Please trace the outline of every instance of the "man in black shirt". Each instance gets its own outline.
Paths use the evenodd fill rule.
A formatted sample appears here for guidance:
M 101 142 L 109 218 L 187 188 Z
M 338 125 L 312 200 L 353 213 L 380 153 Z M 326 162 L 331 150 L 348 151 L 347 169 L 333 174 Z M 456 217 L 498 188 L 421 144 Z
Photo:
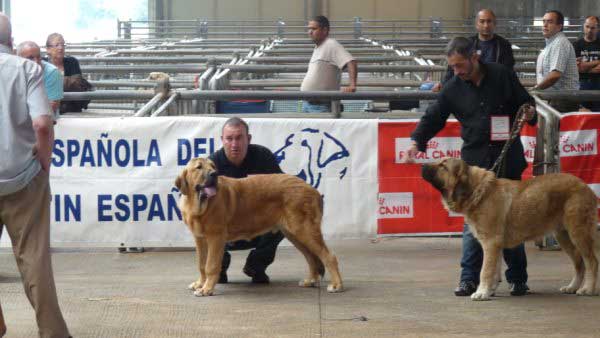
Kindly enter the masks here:
M 477 14 L 475 21 L 475 26 L 478 33 L 468 38 L 473 44 L 474 48 L 480 56 L 478 62 L 485 63 L 498 63 L 504 65 L 512 70 L 515 64 L 511 43 L 499 35 L 495 33 L 496 25 L 496 17 L 494 12 L 489 9 L 482 9 Z M 448 70 L 441 83 L 436 84 L 432 91 L 437 92 L 441 89 L 442 85 L 454 77 L 454 71 L 448 66 Z
M 239 118 L 234 117 L 227 120 L 223 126 L 221 138 L 224 147 L 208 157 L 215 163 L 219 175 L 236 178 L 242 178 L 254 174 L 276 174 L 283 173 L 278 164 L 272 152 L 266 147 L 254 144 L 250 144 L 251 136 L 246 122 Z M 265 271 L 268 266 L 274 261 L 277 246 L 285 236 L 279 231 L 275 233 L 270 232 L 248 241 L 243 240 L 227 243 L 225 249 L 219 283 L 227 283 L 228 279 L 226 272 L 230 264 L 231 256 L 228 250 L 243 250 L 254 248 L 248 255 L 243 271 L 247 275 L 252 277 L 252 283 L 269 283 L 269 278 Z
M 448 64 L 453 70 L 455 75 L 443 86 L 436 103 L 430 106 L 411 135 L 412 145 L 403 156 L 404 162 L 412 162 L 418 151 L 425 151 L 427 142 L 443 128 L 451 112 L 461 124 L 461 135 L 463 142 L 461 158 L 470 165 L 490 169 L 498 157 L 508 137 L 509 131 L 515 120 L 517 111 L 525 104 L 533 105 L 534 100 L 522 86 L 513 71 L 506 67 L 496 63 L 486 64 L 479 62 L 479 56 L 469 39 L 462 37 L 451 39 L 446 49 Z M 461 281 L 454 293 L 458 296 L 466 296 L 476 292 L 483 259 L 483 251 L 466 223 L 463 232 L 463 256 L 461 260 Z M 512 249 L 504 249 L 504 255 L 509 267 L 506 273 L 506 279 L 511 285 L 511 295 L 523 295 L 527 293 L 526 257 L 523 244 Z M 526 165 L 523 146 L 518 136 L 508 150 L 498 177 L 519 180 Z M 526 119 L 531 124 L 535 123 L 535 110 L 531 105 L 526 111 Z
M 597 16 L 588 16 L 585 21 L 583 27 L 584 36 L 573 43 L 577 59 L 577 63 L 579 75 L 580 90 L 600 90 L 600 41 L 597 37 L 599 20 Z M 582 102 L 583 106 L 595 112 L 600 112 L 600 102 Z

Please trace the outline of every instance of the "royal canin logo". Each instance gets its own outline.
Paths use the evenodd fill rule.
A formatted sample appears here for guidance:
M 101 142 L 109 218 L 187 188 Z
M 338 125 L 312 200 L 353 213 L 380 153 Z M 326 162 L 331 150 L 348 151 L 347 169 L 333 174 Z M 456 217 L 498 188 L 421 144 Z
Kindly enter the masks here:
M 563 157 L 578 156 L 597 155 L 597 129 L 592 129 L 590 130 L 566 131 L 561 133 L 559 141 L 560 156 Z
M 438 142 L 434 140 L 430 140 L 427 144 L 427 148 L 433 150 L 438 149 L 439 145 L 439 142 Z

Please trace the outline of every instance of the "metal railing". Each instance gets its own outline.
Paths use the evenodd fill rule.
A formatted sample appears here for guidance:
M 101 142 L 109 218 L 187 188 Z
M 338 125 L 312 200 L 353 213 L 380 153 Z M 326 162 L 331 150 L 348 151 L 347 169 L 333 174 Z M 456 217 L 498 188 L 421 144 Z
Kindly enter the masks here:
M 433 100 L 437 98 L 437 94 L 429 91 L 365 91 L 350 93 L 335 91 L 272 91 L 264 90 L 260 91 L 214 90 L 180 90 L 158 93 L 152 90 L 102 90 L 104 91 L 81 92 L 70 92 L 64 93 L 64 100 L 68 101 L 77 100 L 113 100 L 118 99 L 141 100 L 151 100 L 153 106 L 170 97 L 170 104 L 175 104 L 185 101 L 204 101 L 251 100 L 312 100 L 325 101 L 358 100 L 396 101 L 409 100 Z M 587 101 L 600 101 L 600 91 L 595 90 L 591 91 L 567 91 L 545 92 L 535 92 L 536 100 L 540 100 L 539 106 L 545 111 L 549 111 L 550 107 L 541 100 L 564 99 L 580 102 Z M 185 110 L 177 114 L 194 114 L 198 112 Z M 334 116 L 340 117 L 340 111 L 333 111 Z M 144 112 L 150 111 L 148 107 Z M 139 114 L 144 117 L 147 114 Z
M 306 35 L 306 21 L 298 19 L 286 19 L 280 18 L 265 20 L 209 20 L 201 18 L 194 20 L 181 20 L 117 21 L 118 38 L 129 40 L 142 37 L 153 38 L 195 37 L 205 39 L 212 39 L 216 37 L 264 37 L 269 36 L 286 37 Z M 443 18 L 435 18 L 412 20 L 370 20 L 356 17 L 350 20 L 343 20 L 331 21 L 332 34 L 336 36 L 352 36 L 356 38 L 363 36 L 387 36 L 391 38 L 402 36 L 416 36 L 438 38 L 443 36 L 458 35 L 475 32 L 474 25 L 474 18 L 459 19 Z M 541 36 L 541 27 L 535 23 L 541 18 L 527 17 L 506 18 L 500 17 L 497 20 L 497 33 L 510 37 L 537 35 Z M 566 35 L 581 34 L 581 24 L 584 18 L 566 18 L 569 22 L 564 28 Z

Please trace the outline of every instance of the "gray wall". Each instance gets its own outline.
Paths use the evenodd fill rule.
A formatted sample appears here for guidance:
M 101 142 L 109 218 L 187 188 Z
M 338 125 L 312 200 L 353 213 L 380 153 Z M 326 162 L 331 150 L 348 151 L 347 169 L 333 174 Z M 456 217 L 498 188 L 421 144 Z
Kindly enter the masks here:
M 470 0 L 359 0 L 217 0 L 149 0 L 149 19 L 219 19 L 223 20 L 234 19 L 275 19 L 281 17 L 289 20 L 296 19 L 305 20 L 315 15 L 324 14 L 332 20 L 340 20 L 351 19 L 357 16 L 367 19 L 412 19 L 436 17 L 463 18 L 468 12 Z
M 547 9 L 559 9 L 566 17 L 580 17 L 590 15 L 600 15 L 600 1 L 593 0 L 443 0 L 289 0 L 149 0 L 149 19 L 220 19 L 224 20 L 249 19 L 275 19 L 281 17 L 289 20 L 296 19 L 305 20 L 315 15 L 322 14 L 327 16 L 332 20 L 346 20 L 358 16 L 367 19 L 389 20 L 394 19 L 427 19 L 431 17 L 439 17 L 453 19 L 473 17 L 477 10 L 483 8 L 492 8 L 498 16 L 516 17 L 521 16 L 542 16 Z
M 498 16 L 514 16 L 541 17 L 548 10 L 558 10 L 562 12 L 565 17 L 584 17 L 590 15 L 600 15 L 600 1 L 582 0 L 512 0 L 508 1 L 504 0 L 472 0 L 472 6 L 473 12 L 481 8 L 490 8 L 494 10 Z M 472 16 L 476 13 L 469 13 Z

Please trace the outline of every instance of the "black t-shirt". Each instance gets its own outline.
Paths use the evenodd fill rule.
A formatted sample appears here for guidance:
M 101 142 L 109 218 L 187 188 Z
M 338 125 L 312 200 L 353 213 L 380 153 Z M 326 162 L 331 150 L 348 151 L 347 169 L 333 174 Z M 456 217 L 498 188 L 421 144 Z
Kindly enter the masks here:
M 208 157 L 215 163 L 219 175 L 235 178 L 242 178 L 254 174 L 276 174 L 283 173 L 277 162 L 273 153 L 267 148 L 263 146 L 255 144 L 249 144 L 247 154 L 242 164 L 238 167 L 231 163 L 227 158 L 223 147 L 222 148 Z
M 576 57 L 582 57 L 582 61 L 585 62 L 600 60 L 600 41 L 598 38 L 592 42 L 588 42 L 583 38 L 576 40 L 573 44 L 575 51 Z M 600 74 L 586 73 L 579 73 L 580 80 L 588 80 L 592 79 L 596 81 L 600 81 Z
M 64 71 L 64 76 L 80 75 L 82 74 L 79 63 L 77 59 L 71 56 L 65 56 L 63 61 Z M 48 57 L 44 57 L 43 59 L 48 62 L 50 62 Z
M 497 46 L 498 44 L 497 40 L 495 37 L 487 41 L 483 41 L 479 40 L 477 42 L 477 48 L 480 52 L 480 62 L 485 63 L 496 63 L 498 58 Z

